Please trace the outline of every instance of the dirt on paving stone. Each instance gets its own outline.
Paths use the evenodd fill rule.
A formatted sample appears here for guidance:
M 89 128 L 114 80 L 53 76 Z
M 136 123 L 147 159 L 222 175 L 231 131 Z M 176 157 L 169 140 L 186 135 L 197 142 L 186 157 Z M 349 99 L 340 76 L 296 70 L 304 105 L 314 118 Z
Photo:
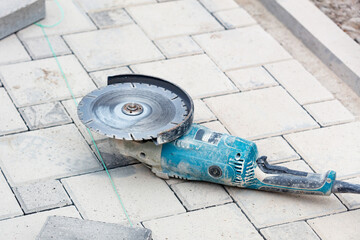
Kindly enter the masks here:
M 360 44 L 360 0 L 310 0 L 315 3 L 315 5 L 333 21 L 345 32 L 358 43 Z

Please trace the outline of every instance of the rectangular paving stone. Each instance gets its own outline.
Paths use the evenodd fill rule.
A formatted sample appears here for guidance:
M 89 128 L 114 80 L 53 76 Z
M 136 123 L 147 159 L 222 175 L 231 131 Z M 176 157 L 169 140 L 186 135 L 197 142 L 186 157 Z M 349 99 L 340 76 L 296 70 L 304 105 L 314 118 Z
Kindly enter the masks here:
M 109 9 L 118 8 L 122 8 L 128 6 L 135 5 L 139 5 L 149 3 L 154 3 L 157 1 L 155 0 L 115 0 L 117 1 L 111 0 L 94 1 L 84 0 L 76 0 L 83 9 L 88 12 L 105 10 Z
M 274 193 L 255 190 L 250 190 L 232 187 L 226 187 L 231 196 L 233 197 L 240 207 L 250 219 L 253 224 L 258 228 L 266 227 L 305 219 L 345 211 L 347 210 L 334 195 L 326 196 L 306 195 L 302 195 L 278 193 Z M 302 171 L 310 171 L 310 170 L 303 161 L 295 161 L 280 165 L 293 169 L 296 169 Z
M 22 133 L 8 136 L 0 138 L 0 161 L 4 172 L 9 182 L 13 187 L 47 179 L 54 179 L 71 175 L 89 172 L 102 169 L 95 157 L 77 129 L 73 124 Z
M 344 193 L 345 194 L 338 193 L 340 194 L 336 194 L 340 199 L 346 206 L 347 208 L 351 209 L 355 209 L 360 208 L 360 194 L 356 194 Z M 349 180 L 344 180 L 344 181 L 355 184 L 360 184 L 360 177 L 356 177 L 358 178 L 347 179 Z
M 217 205 L 221 205 L 227 203 L 232 202 L 232 200 L 221 185 L 203 182 L 198 182 L 188 181 L 186 182 L 173 185 L 172 184 L 172 188 L 188 211 L 207 207 Z
M 14 192 L 25 214 L 42 211 L 43 210 L 66 206 L 67 205 L 71 205 L 72 203 L 60 182 L 56 180 L 52 180 L 48 181 L 38 182 L 37 183 L 15 187 Z
M 75 218 L 58 216 L 50 216 L 43 227 L 41 233 L 38 235 L 37 240 L 52 240 L 75 239 L 92 239 L 113 240 L 117 239 L 138 240 L 151 240 L 151 231 L 145 228 L 124 226 L 119 224 L 107 223 L 102 222 L 79 219 Z
M 99 71 L 93 72 L 90 73 L 91 78 L 93 79 L 95 83 L 98 88 L 105 86 L 107 86 L 108 77 L 111 76 L 125 74 L 130 74 L 132 73 L 130 69 L 127 67 L 122 67 L 120 68 L 114 68 L 112 69 Z
M 131 166 L 123 167 L 110 170 L 110 174 L 123 201 L 130 218 L 134 223 L 147 220 L 172 215 L 185 212 L 184 208 L 164 181 L 154 175 L 151 171 L 141 164 L 137 164 Z M 71 198 L 85 219 L 116 223 L 124 223 L 127 221 L 124 213 L 105 172 L 103 171 L 70 178 L 62 180 Z
M 237 91 L 236 87 L 231 82 L 219 68 L 205 55 L 196 55 L 192 56 L 166 60 L 129 66 L 136 73 L 151 75 L 165 79 L 179 85 L 194 98 L 199 98 L 233 92 Z
M 275 86 L 279 85 L 278 84 L 270 74 L 262 67 L 251 67 L 253 68 L 248 68 L 242 69 L 226 72 L 226 74 L 236 85 L 241 91 L 245 91 L 252 90 L 269 87 Z
M 59 0 L 59 2 L 64 11 L 65 15 L 64 19 L 56 27 L 50 28 L 46 28 L 46 33 L 48 36 L 55 35 L 61 35 L 79 32 L 87 31 L 96 30 L 95 26 L 87 16 L 75 5 L 73 1 L 63 0 Z M 51 25 L 59 21 L 60 17 L 61 17 L 59 9 L 55 1 L 46 1 L 46 18 L 38 23 L 45 25 Z M 43 33 L 40 27 L 32 25 L 18 32 L 17 34 L 21 40 L 38 37 L 43 37 Z
M 318 127 L 317 123 L 303 110 L 283 88 L 279 87 L 269 88 L 217 97 L 209 98 L 205 99 L 205 102 L 214 113 L 230 132 L 230 133 L 243 138 L 252 140 L 261 138 L 274 136 L 296 131 L 304 130 Z
M 222 24 L 226 29 L 230 29 L 247 26 L 256 24 L 257 22 L 242 8 L 237 8 L 233 9 L 216 12 L 214 15 Z
M 212 130 L 220 133 L 224 133 L 229 134 L 229 133 L 222 124 L 218 121 L 214 121 L 210 122 L 202 123 L 201 125 L 211 129 Z
M 39 212 L 41 213 L 32 214 L 2 221 L 0 221 L 0 231 L 2 239 L 10 239 L 23 240 L 36 239 L 36 237 L 40 232 L 48 216 L 54 216 L 52 215 L 73 217 L 80 218 L 80 216 L 78 212 L 74 206 L 68 206 L 70 207 L 65 207 L 49 211 Z
M 320 240 L 320 238 L 318 237 L 307 223 L 303 221 L 299 221 L 301 222 L 295 222 L 276 226 L 260 230 L 263 236 L 268 240 L 286 240 L 290 239 L 297 240 Z
M 300 63 L 295 60 L 291 60 L 289 61 L 280 62 L 278 63 L 268 64 L 264 66 L 277 81 L 285 87 L 289 92 L 301 105 L 333 99 L 332 94 L 317 81 L 317 79 L 308 72 L 306 70 Z
M 52 58 L 48 59 L 45 59 L 28 62 L 14 64 L 0 67 L 0 76 L 4 84 L 17 107 L 22 107 L 59 100 L 72 98 L 66 84 L 59 70 L 56 61 Z M 58 57 L 60 63 L 75 96 L 77 97 L 82 96 L 95 89 L 95 86 L 86 72 L 78 61 L 73 55 Z
M 223 28 L 202 6 L 200 3 L 194 0 L 186 0 L 182 1 L 176 1 L 132 7 L 126 9 L 133 18 L 141 27 L 151 39 L 156 39 L 182 35 L 187 35 L 222 30 Z
M 353 159 L 357 159 L 360 153 L 360 122 L 355 122 L 346 124 L 324 128 L 298 133 L 287 135 L 285 137 L 288 141 L 302 157 L 305 160 L 311 165 L 316 172 L 324 172 L 331 169 L 336 171 L 338 178 L 357 176 L 360 174 L 360 162 Z
M 240 68 L 256 66 L 266 63 L 289 59 L 292 57 L 279 45 L 279 43 L 275 40 L 259 26 L 257 25 L 242 28 L 224 31 L 193 36 L 194 39 L 205 51 L 223 71 L 228 71 Z
M 72 122 L 71 118 L 67 114 L 63 106 L 58 102 L 49 103 L 21 108 L 19 110 L 24 119 L 31 130 L 47 127 L 53 126 L 60 125 Z
M 92 140 L 91 137 L 88 132 L 86 126 L 82 123 L 78 117 L 77 112 L 77 108 L 75 104 L 73 99 L 71 99 L 69 100 L 63 101 L 62 103 L 70 116 L 73 120 L 78 129 L 85 139 L 89 144 L 92 144 Z M 91 132 L 94 139 L 96 141 L 108 138 L 108 137 L 105 136 L 95 132 Z M 81 100 L 81 98 L 78 98 L 75 100 L 79 103 Z
M 89 13 L 89 15 L 93 20 L 98 27 L 101 28 L 105 28 L 117 26 L 120 26 L 133 23 L 132 19 L 130 17 L 124 10 L 125 9 L 117 8 L 116 9 L 112 9 L 98 12 Z
M 355 120 L 355 119 L 354 115 L 350 112 L 337 100 L 331 100 L 333 101 L 329 101 L 317 103 L 306 105 L 304 106 L 306 110 L 310 113 L 321 126 L 326 126 L 343 123 L 349 122 Z
M 155 43 L 164 54 L 167 58 L 171 58 L 184 56 L 198 54 L 203 53 L 203 50 L 194 42 L 190 36 L 180 36 L 182 37 L 169 38 L 157 40 L 156 39 Z
M 88 71 L 92 71 L 128 65 L 131 64 L 157 60 L 165 58 L 150 40 L 145 35 L 141 29 L 136 25 L 131 24 L 121 27 L 69 35 L 64 37 L 70 47 Z M 119 39 L 121 39 L 121 43 L 119 45 Z
M 28 130 L 27 129 L 27 128 L 19 113 L 13 104 L 6 92 L 4 88 L 0 88 L 0 123 L 1 121 L 0 130 L 0 136 L 6 134 L 19 132 Z
M 0 170 L 0 220 L 3 219 L 10 218 L 16 216 L 23 215 L 23 213 L 15 197 L 8 184 L 6 180 Z M 1 220 L 0 223 L 1 225 Z
M 333 240 L 342 239 L 355 240 L 359 238 L 360 232 L 359 228 L 360 224 L 360 210 L 356 210 L 324 217 L 320 218 L 313 219 L 308 221 L 309 224 L 320 237 L 323 240 Z
M 269 163 L 274 163 L 290 161 L 295 160 L 300 158 L 299 156 L 291 147 L 282 137 L 274 137 L 270 138 L 262 139 L 254 142 L 256 143 L 259 152 L 259 156 L 265 156 L 269 157 L 267 159 Z
M 165 239 L 180 240 L 207 239 L 218 239 L 227 240 L 240 238 L 243 239 L 257 240 L 262 238 L 255 228 L 254 228 L 241 211 L 235 204 L 228 204 L 221 206 L 213 207 L 174 216 L 147 221 L 142 224 L 153 231 L 153 240 Z
M 215 116 L 206 105 L 203 101 L 199 99 L 195 99 L 194 101 L 193 99 L 194 105 L 194 109 L 196 109 L 194 113 L 194 122 L 197 123 L 209 121 L 216 120 L 216 118 Z
M 237 8 L 238 6 L 238 5 L 235 1 L 231 0 L 200 0 L 201 3 L 211 12 L 215 12 L 217 11 L 230 9 Z
M 15 34 L 14 34 L 0 40 L 0 65 L 4 65 L 19 62 L 27 61 L 31 60 L 30 56 L 29 56 L 19 40 L 18 39 Z
M 5 37 L 21 29 L 42 19 L 45 17 L 45 0 L 14 0 L 10 1 L 0 1 L 0 39 Z
M 33 59 L 40 59 L 44 58 L 53 57 L 53 53 L 51 51 L 47 41 L 44 37 L 40 37 L 36 38 L 33 38 L 27 39 L 23 41 L 24 46 L 25 46 Z M 71 54 L 71 51 L 60 36 L 54 35 L 56 36 L 49 36 L 48 38 L 57 57 L 58 56 L 59 56 Z
M 137 163 L 139 163 L 139 161 L 134 158 L 123 155 L 116 146 L 116 141 L 119 141 L 118 140 L 110 138 L 108 138 L 101 141 L 96 142 L 96 144 L 103 160 L 105 164 L 108 169 L 125 166 Z M 101 163 L 101 161 L 98 153 L 94 145 L 92 143 L 91 147 Z

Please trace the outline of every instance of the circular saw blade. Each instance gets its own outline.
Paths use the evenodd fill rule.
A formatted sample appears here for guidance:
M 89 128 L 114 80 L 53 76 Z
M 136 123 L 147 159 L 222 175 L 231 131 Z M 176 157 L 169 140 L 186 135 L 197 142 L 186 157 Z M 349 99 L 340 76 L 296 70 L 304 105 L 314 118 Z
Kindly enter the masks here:
M 79 104 L 78 109 L 78 114 L 81 121 L 90 129 L 104 135 L 117 139 L 141 141 L 142 140 L 153 140 L 159 144 L 175 140 L 188 130 L 192 122 L 193 114 L 193 104 L 191 99 L 188 94 L 178 87 L 171 83 L 160 79 L 142 75 L 119 75 L 117 83 L 95 90 L 84 97 Z

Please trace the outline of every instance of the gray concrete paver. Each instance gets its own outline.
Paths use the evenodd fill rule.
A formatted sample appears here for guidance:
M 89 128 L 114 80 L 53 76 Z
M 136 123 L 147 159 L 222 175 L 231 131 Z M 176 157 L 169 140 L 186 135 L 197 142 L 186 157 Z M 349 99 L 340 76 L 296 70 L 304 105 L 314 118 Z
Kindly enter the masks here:
M 99 163 L 77 129 L 74 124 L 59 126 L 6 136 L 0 138 L 0 162 L 2 169 L 8 180 L 11 186 L 18 186 L 37 181 L 41 181 L 49 179 L 54 179 L 86 172 L 98 170 L 102 169 Z
M 59 207 L 63 207 L 67 205 L 71 205 L 72 203 L 60 182 L 56 180 L 52 180 L 48 181 L 40 182 L 37 183 L 15 187 L 14 192 L 22 208 L 26 214 Z

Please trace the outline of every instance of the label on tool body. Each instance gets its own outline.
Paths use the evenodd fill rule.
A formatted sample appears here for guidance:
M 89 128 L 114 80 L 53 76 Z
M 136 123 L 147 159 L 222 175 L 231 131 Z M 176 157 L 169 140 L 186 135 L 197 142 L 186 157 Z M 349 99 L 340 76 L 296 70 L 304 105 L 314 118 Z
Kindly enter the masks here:
M 210 131 L 206 131 L 203 129 L 199 129 L 196 134 L 194 138 L 195 140 L 202 141 L 206 143 L 208 143 L 214 145 L 218 145 L 219 142 L 223 134 L 215 132 Z

